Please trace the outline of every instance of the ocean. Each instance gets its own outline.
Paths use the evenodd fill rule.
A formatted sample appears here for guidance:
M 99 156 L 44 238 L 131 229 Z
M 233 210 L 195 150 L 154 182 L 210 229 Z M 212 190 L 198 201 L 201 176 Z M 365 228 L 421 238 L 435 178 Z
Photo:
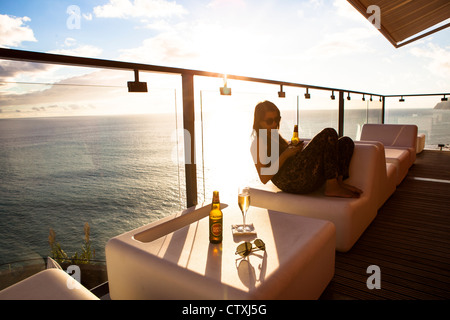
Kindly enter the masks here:
M 8 267 L 11 262 L 50 256 L 48 240 L 50 227 L 56 232 L 56 240 L 69 255 L 80 252 L 84 237 L 83 227 L 86 221 L 91 225 L 90 238 L 96 251 L 95 260 L 105 260 L 104 247 L 108 239 L 181 210 L 186 207 L 183 157 L 176 139 L 180 132 L 174 114 L 154 114 L 148 115 L 64 117 L 52 118 L 0 119 L 0 268 Z M 238 184 L 255 182 L 256 173 L 250 158 L 249 141 L 241 137 L 251 137 L 251 111 L 246 117 L 222 119 L 216 114 L 199 125 L 196 130 L 199 135 L 203 132 L 203 138 L 197 138 L 197 159 L 199 202 L 210 199 L 213 189 L 222 189 L 228 183 L 224 196 L 232 195 Z M 427 145 L 448 144 L 450 137 L 450 110 L 417 109 L 413 110 L 390 110 L 387 115 L 387 123 L 415 123 L 419 125 L 419 132 L 427 133 Z M 300 137 L 309 138 L 326 126 L 337 127 L 337 112 L 301 111 Z M 356 139 L 362 123 L 372 119 L 364 110 L 349 111 L 346 134 Z M 290 138 L 295 111 L 283 115 L 284 124 L 280 130 L 286 138 Z M 240 129 L 230 139 L 230 125 Z
M 0 120 L 0 235 L 0 264 L 15 261 L 49 255 L 48 237 L 50 227 L 56 232 L 56 239 L 67 253 L 79 252 L 84 238 L 83 226 L 86 221 L 91 225 L 91 240 L 96 251 L 96 259 L 104 260 L 104 245 L 109 238 L 160 218 L 181 208 L 181 202 L 177 164 L 169 160 L 174 146 L 172 140 L 174 115 L 146 115 L 140 116 L 78 117 L 56 118 L 37 118 Z

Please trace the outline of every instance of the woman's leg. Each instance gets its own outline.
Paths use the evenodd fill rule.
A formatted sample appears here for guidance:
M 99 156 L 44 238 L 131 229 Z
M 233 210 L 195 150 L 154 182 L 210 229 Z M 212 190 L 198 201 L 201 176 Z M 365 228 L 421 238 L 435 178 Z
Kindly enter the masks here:
M 350 163 L 354 150 L 354 143 L 352 139 L 348 137 L 344 136 L 344 137 L 339 138 L 338 143 L 339 164 L 339 168 L 338 183 L 342 186 L 352 191 L 358 196 L 362 193 L 362 190 L 354 186 L 348 184 L 343 181 L 349 177 L 349 171 Z
M 288 159 L 280 170 L 271 180 L 277 187 L 286 192 L 303 194 L 312 192 L 321 187 L 327 179 L 338 177 L 338 163 L 335 161 L 337 152 L 337 143 L 338 137 L 336 131 L 331 128 L 326 128 L 316 135 L 301 152 L 299 152 L 292 157 Z
M 349 166 L 353 154 L 354 146 L 353 140 L 347 137 L 338 138 L 338 136 L 335 130 L 331 128 L 327 128 L 323 130 L 310 141 L 311 147 L 316 149 L 315 154 L 318 155 L 317 147 L 323 152 L 323 171 L 325 182 L 325 195 L 339 197 L 358 197 L 360 193 L 360 190 L 350 185 L 343 183 L 343 179 L 349 178 Z M 315 160 L 319 162 L 320 156 Z
M 339 172 L 338 175 L 342 177 L 344 181 L 345 180 L 349 177 L 349 171 L 350 163 L 354 150 L 354 143 L 352 139 L 348 137 L 345 136 L 338 139 L 338 163 L 339 169 L 338 167 Z
M 286 161 L 279 171 L 272 179 L 272 181 L 277 187 L 286 192 L 302 194 L 314 191 L 322 186 L 325 181 L 324 172 L 325 155 L 324 154 L 328 148 L 329 140 L 337 140 L 337 135 L 334 129 L 325 129 L 315 136 L 302 151 L 297 153 Z M 328 139 L 330 135 L 332 139 Z
M 332 128 L 326 128 L 316 135 L 308 144 L 303 151 L 299 152 L 291 158 L 287 160 L 284 166 L 280 170 L 271 180 L 277 187 L 286 192 L 302 194 L 311 192 L 318 189 L 325 183 L 325 195 L 329 196 L 344 197 L 355 197 L 354 192 L 343 186 L 339 182 L 339 178 L 345 171 L 346 165 L 348 173 L 348 165 L 351 158 L 351 153 L 348 160 L 340 164 L 339 155 L 339 140 L 336 131 Z M 348 146 L 344 145 L 343 148 Z

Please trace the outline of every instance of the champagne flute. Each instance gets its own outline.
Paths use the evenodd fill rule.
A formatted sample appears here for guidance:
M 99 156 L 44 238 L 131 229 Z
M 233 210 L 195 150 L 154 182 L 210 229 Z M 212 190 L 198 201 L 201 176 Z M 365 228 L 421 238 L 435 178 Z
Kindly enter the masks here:
M 240 187 L 238 191 L 238 204 L 243 216 L 243 225 L 238 227 L 237 230 L 239 232 L 246 232 L 250 230 L 251 229 L 246 226 L 246 217 L 247 211 L 250 205 L 250 198 L 249 187 Z

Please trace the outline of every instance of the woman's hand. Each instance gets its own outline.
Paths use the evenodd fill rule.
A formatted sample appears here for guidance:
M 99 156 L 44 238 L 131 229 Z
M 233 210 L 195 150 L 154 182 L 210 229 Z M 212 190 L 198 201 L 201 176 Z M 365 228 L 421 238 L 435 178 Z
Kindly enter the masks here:
M 298 152 L 300 152 L 303 148 L 304 143 L 305 142 L 301 141 L 296 145 L 289 145 L 289 147 L 285 149 L 285 151 L 281 154 L 285 155 L 286 158 L 289 158 L 296 154 Z
M 302 150 L 304 144 L 302 140 L 301 142 L 294 146 L 294 145 L 290 146 L 283 151 L 279 156 L 275 163 L 271 163 L 270 166 L 275 166 L 275 168 L 281 168 L 287 159 L 291 157 Z M 260 163 L 258 158 L 258 162 L 255 165 L 260 179 L 263 184 L 265 184 L 269 181 L 271 180 L 274 175 L 275 174 L 269 175 L 265 175 L 261 174 L 261 169 L 264 167 L 269 167 L 269 165 L 264 166 Z

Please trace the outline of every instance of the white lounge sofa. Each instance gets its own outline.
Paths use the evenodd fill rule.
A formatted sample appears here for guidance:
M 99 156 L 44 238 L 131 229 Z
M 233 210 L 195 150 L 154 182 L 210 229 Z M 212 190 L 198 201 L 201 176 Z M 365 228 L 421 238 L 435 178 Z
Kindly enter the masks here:
M 392 180 L 389 184 L 382 143 L 357 143 L 354 152 L 350 165 L 350 178 L 346 181 L 364 190 L 360 198 L 353 198 L 349 199 L 343 198 L 327 197 L 323 195 L 323 190 L 317 190 L 316 192 L 304 195 L 300 195 L 283 192 L 270 182 L 251 187 L 250 193 L 252 206 L 264 207 L 273 210 L 331 221 L 336 226 L 336 251 L 347 252 L 354 244 L 376 216 L 378 209 L 382 204 L 395 190 L 395 184 Z M 391 167 L 389 175 L 393 176 Z
M 384 146 L 381 142 L 375 141 L 355 141 L 356 145 L 362 144 L 366 144 L 373 145 L 378 149 L 377 157 L 380 158 L 376 162 L 378 166 L 376 170 L 377 174 L 376 173 L 377 184 L 380 188 L 377 193 L 378 197 L 378 210 L 382 206 L 395 191 L 397 185 L 398 169 L 396 164 L 388 161 L 386 158 L 386 152 Z
M 417 139 L 417 141 L 416 154 L 420 153 L 424 150 L 425 146 L 425 142 L 426 138 L 425 134 L 421 133 L 423 134 L 418 134 Z
M 399 185 L 406 176 L 410 167 L 412 166 L 416 158 L 417 142 L 417 125 L 390 124 L 365 124 L 362 129 L 360 141 L 379 141 L 384 145 L 386 162 L 395 164 L 397 171 L 397 185 Z

